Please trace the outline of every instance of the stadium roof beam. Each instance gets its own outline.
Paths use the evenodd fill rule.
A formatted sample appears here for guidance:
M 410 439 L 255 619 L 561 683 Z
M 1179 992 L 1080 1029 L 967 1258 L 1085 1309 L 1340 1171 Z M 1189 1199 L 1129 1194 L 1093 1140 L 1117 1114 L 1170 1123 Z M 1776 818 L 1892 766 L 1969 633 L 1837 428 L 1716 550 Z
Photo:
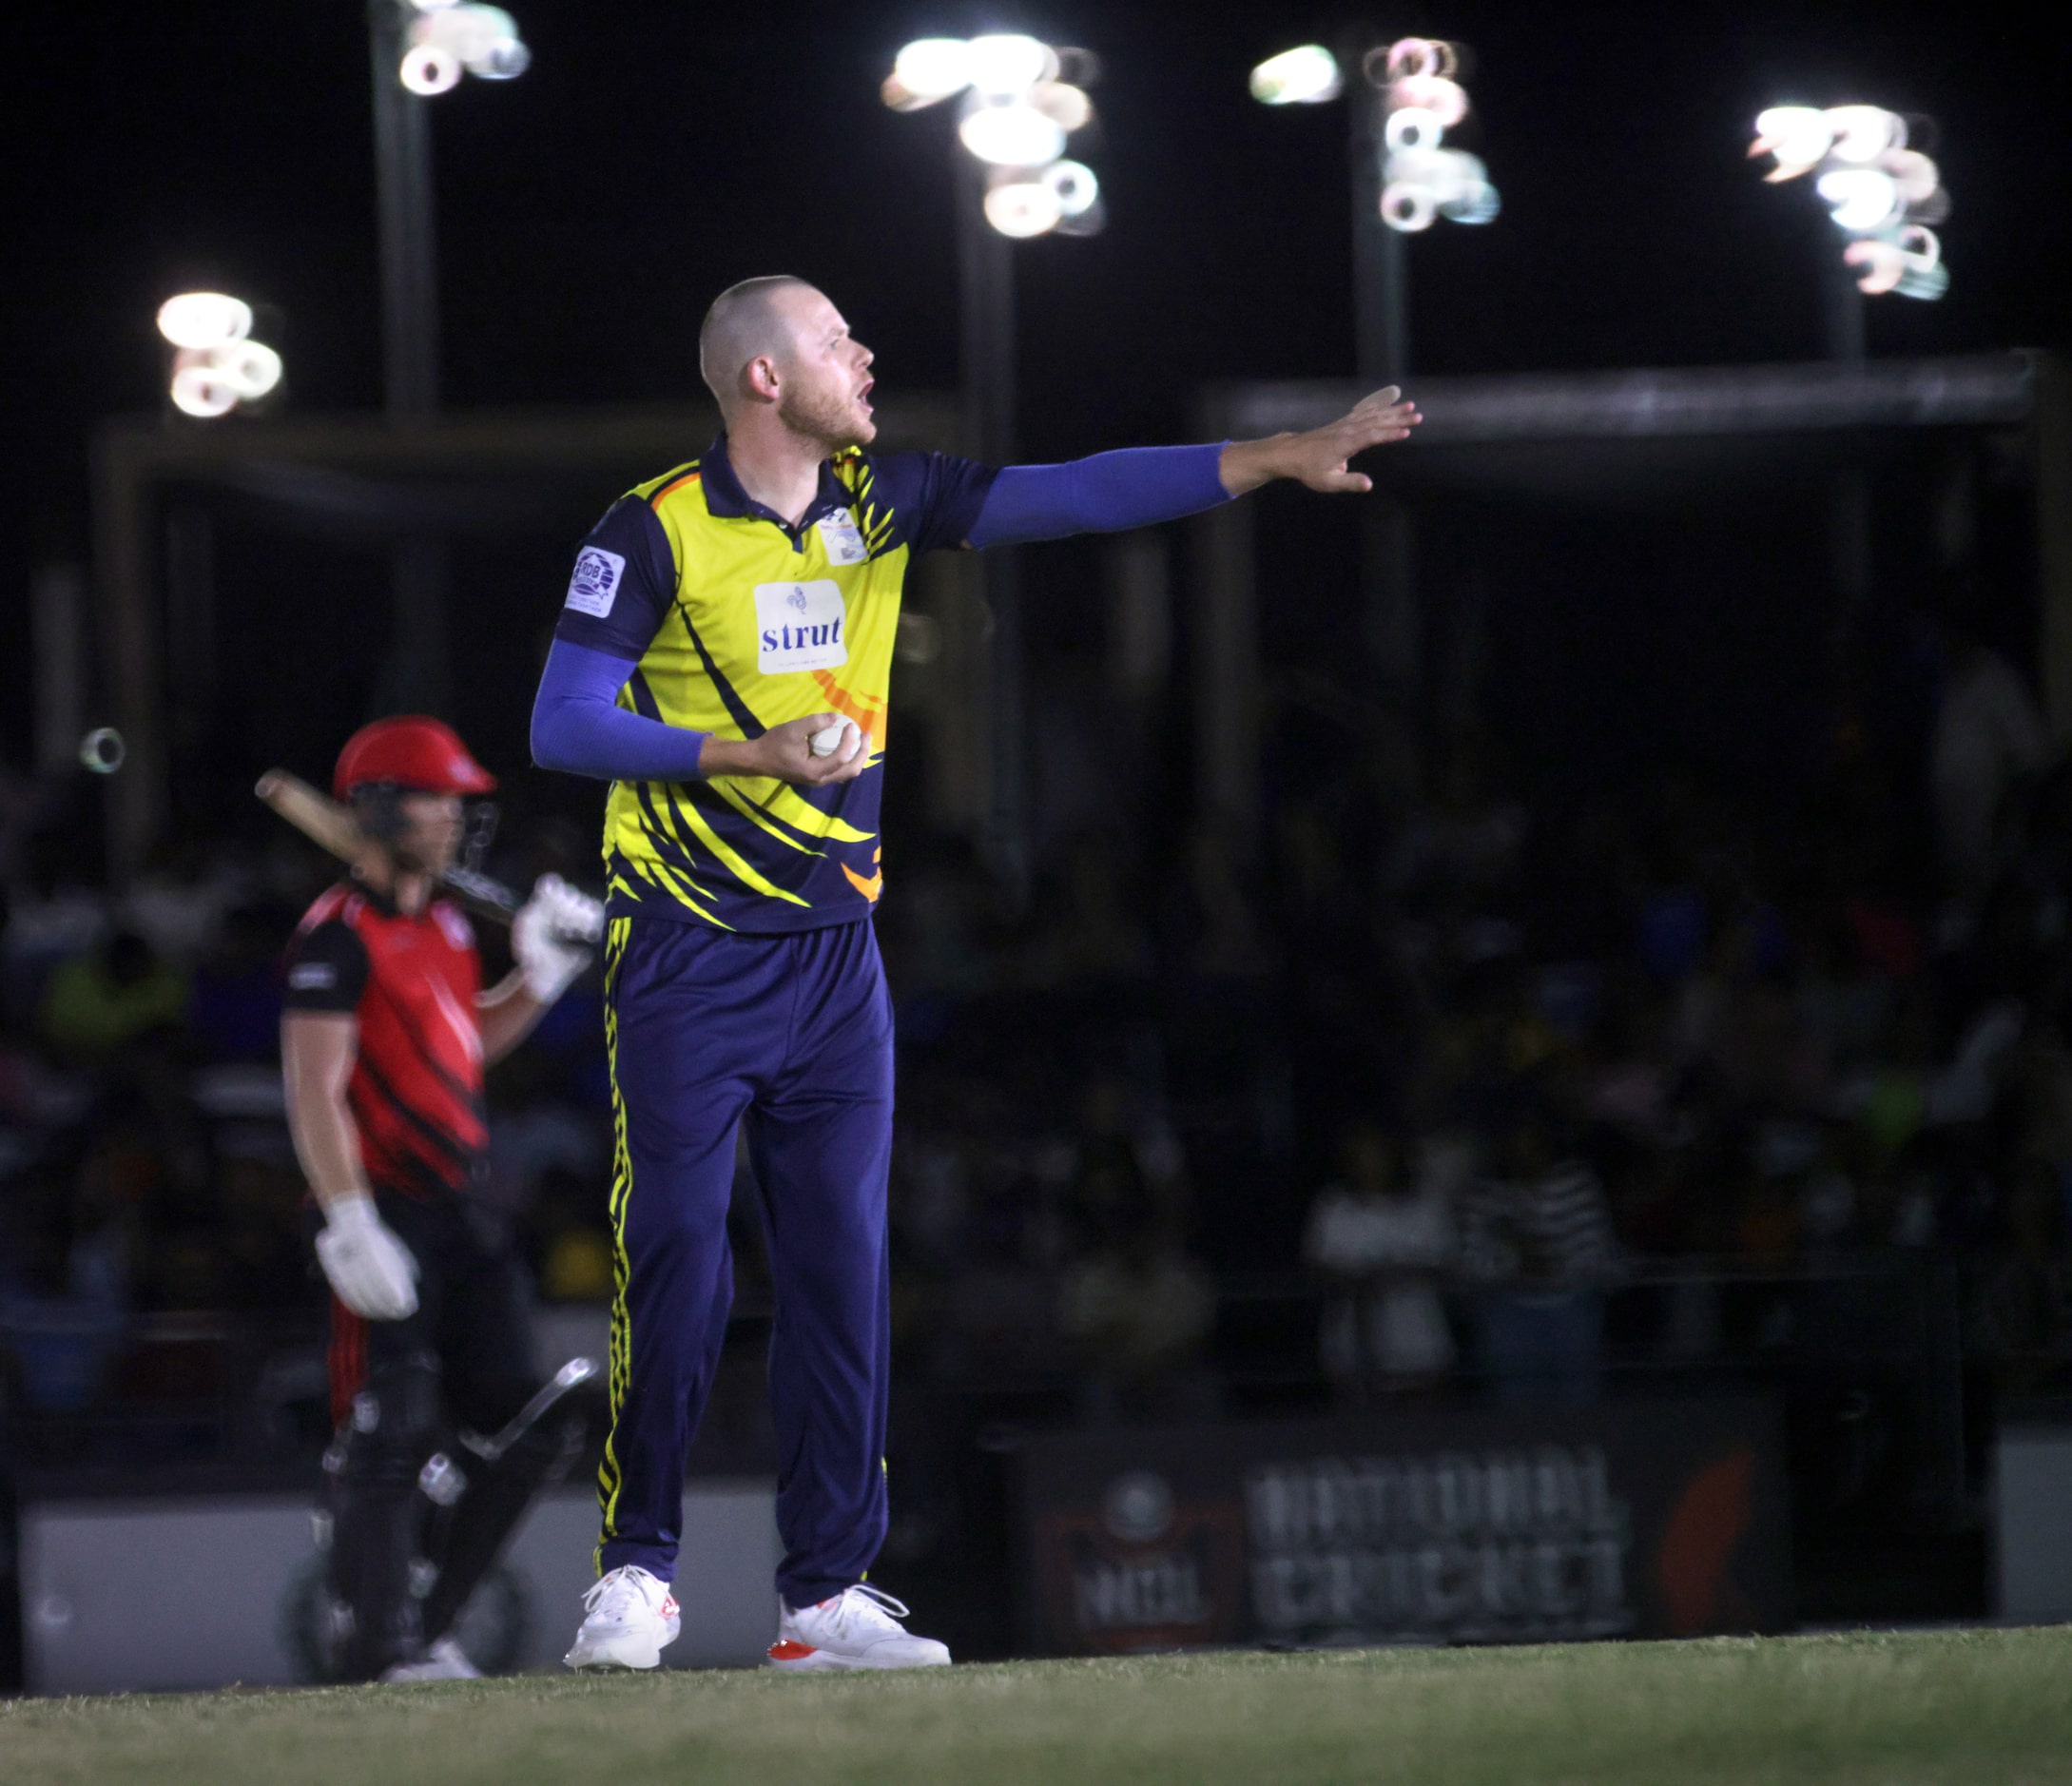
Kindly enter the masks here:
M 1645 437 L 2019 422 L 2031 413 L 2037 371 L 2035 355 L 1991 354 L 1919 360 L 1889 360 L 1853 367 L 1826 363 L 1419 379 L 1415 392 L 1424 422 L 1397 451 L 1409 456 L 1468 442 Z M 1318 426 L 1344 413 L 1364 388 L 1354 381 L 1307 380 L 1217 386 L 1209 395 L 1212 411 L 1237 437 Z

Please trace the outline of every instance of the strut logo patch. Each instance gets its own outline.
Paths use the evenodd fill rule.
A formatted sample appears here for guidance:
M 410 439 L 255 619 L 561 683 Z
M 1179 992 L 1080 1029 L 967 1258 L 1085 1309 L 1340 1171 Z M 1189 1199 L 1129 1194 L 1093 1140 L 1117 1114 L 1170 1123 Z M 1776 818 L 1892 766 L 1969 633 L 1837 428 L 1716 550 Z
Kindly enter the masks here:
M 570 585 L 566 605 L 579 612 L 603 619 L 610 612 L 625 568 L 625 557 L 599 547 L 586 545 L 578 554 Z
M 758 637 L 758 668 L 765 675 L 835 669 L 847 664 L 846 609 L 840 588 L 831 578 L 807 581 L 763 584 L 755 587 Z

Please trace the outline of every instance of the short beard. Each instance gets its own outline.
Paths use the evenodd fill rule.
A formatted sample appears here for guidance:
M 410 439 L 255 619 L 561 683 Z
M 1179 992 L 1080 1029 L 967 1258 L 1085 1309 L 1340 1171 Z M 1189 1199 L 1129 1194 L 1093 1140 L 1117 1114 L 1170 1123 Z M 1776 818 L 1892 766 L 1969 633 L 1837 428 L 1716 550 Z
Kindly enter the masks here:
M 827 457 L 850 448 L 865 445 L 876 436 L 875 423 L 858 414 L 853 402 L 843 405 L 831 398 L 786 392 L 780 399 L 778 417 L 792 433 L 817 443 Z

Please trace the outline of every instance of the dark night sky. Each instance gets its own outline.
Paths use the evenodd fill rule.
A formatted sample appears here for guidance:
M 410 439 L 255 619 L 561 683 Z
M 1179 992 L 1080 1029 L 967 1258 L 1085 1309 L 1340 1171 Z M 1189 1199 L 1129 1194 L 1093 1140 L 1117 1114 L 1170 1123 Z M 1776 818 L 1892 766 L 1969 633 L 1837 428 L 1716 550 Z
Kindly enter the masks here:
M 1350 372 L 1342 109 L 1266 110 L 1246 97 L 1245 72 L 1259 55 L 1335 29 L 1341 10 L 1070 4 L 702 7 L 684 0 L 511 0 L 536 61 L 515 84 L 466 83 L 436 107 L 448 400 L 455 405 L 671 398 L 694 384 L 691 339 L 705 299 L 733 278 L 785 268 L 823 282 L 879 353 L 883 385 L 948 385 L 956 375 L 948 109 L 897 117 L 878 104 L 876 84 L 909 35 L 1017 27 L 1103 56 L 1098 140 L 1075 142 L 1104 181 L 1113 222 L 1098 240 L 1036 242 L 1020 250 L 1025 451 L 1048 456 L 1181 433 L 1202 379 Z M 1870 322 L 1876 354 L 2065 344 L 2061 270 L 2072 266 L 2072 33 L 2014 7 L 1660 6 L 1585 9 L 1453 0 L 1374 15 L 1472 44 L 1476 138 L 1505 204 L 1488 230 L 1442 227 L 1414 244 L 1413 364 L 1432 372 L 1783 359 L 1819 352 L 1816 212 L 1806 190 L 1766 188 L 1742 156 L 1754 110 L 1777 100 L 1865 100 L 1934 115 L 1954 214 L 1943 232 L 1954 287 L 1940 305 L 1882 300 Z M 17 595 L 35 558 L 86 548 L 85 439 L 98 417 L 156 406 L 164 375 L 153 308 L 177 288 L 217 284 L 274 309 L 298 411 L 367 407 L 378 398 L 377 301 L 364 14 L 353 0 L 189 0 L 153 5 L 104 2 L 17 14 L 10 53 L 9 476 L 0 515 L 12 656 L 24 642 Z

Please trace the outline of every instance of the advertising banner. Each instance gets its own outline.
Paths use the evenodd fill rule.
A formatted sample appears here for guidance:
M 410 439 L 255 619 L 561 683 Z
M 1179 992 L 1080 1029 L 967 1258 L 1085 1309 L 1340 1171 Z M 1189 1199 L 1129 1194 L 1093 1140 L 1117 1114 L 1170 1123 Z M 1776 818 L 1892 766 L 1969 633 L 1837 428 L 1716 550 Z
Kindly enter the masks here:
M 1266 1425 L 1053 1435 L 1028 1441 L 1017 1463 L 1017 1527 L 1023 1553 L 1024 1642 L 1038 1654 L 1094 1654 L 1240 1642 L 1512 1642 L 1776 1631 L 1791 1622 L 1789 1511 L 1776 1412 L 1759 1399 L 1694 1400 L 1614 1404 L 1589 1411 L 1461 1410 Z

